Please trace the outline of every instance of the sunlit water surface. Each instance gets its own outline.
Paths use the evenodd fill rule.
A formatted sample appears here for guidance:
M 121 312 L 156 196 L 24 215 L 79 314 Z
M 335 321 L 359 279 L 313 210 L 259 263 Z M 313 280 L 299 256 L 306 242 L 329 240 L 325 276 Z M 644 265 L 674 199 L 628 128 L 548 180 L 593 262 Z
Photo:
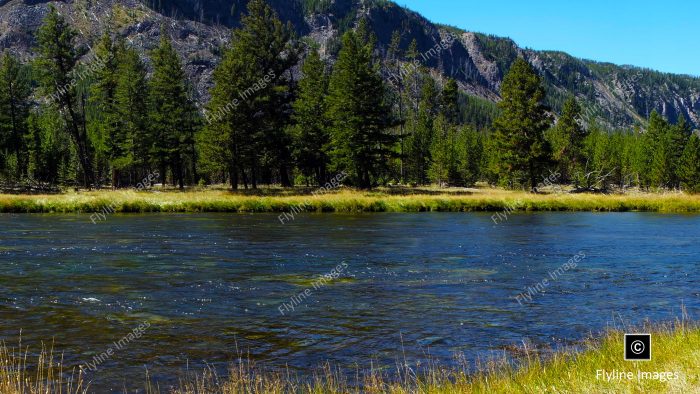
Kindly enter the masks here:
M 642 213 L 549 213 L 513 215 L 495 225 L 490 214 L 464 213 L 376 214 L 301 214 L 292 222 L 282 225 L 274 214 L 180 214 L 112 215 L 94 225 L 87 215 L 0 215 L 0 338 L 11 345 L 19 342 L 35 351 L 53 340 L 54 353 L 62 353 L 67 367 L 86 365 L 111 347 L 114 352 L 87 374 L 95 393 L 143 389 L 146 373 L 163 388 L 175 383 L 184 369 L 199 370 L 208 365 L 223 373 L 240 352 L 270 368 L 287 366 L 304 374 L 326 361 L 353 371 L 377 363 L 392 367 L 399 358 L 413 364 L 430 358 L 449 364 L 460 354 L 470 361 L 490 356 L 524 340 L 541 347 L 568 345 L 618 322 L 666 321 L 679 317 L 683 306 L 696 318 L 700 308 L 700 216 L 665 215 Z M 547 285 L 520 306 L 514 297 L 548 278 Z M 576 266 L 553 279 L 549 275 L 577 254 L 586 255 Z M 343 263 L 347 265 L 334 282 L 319 286 L 318 278 Z M 140 326 L 147 326 L 140 337 L 114 345 Z M 283 302 L 296 304 L 293 311 L 279 309 Z M 305 292 L 302 302 L 290 298 Z

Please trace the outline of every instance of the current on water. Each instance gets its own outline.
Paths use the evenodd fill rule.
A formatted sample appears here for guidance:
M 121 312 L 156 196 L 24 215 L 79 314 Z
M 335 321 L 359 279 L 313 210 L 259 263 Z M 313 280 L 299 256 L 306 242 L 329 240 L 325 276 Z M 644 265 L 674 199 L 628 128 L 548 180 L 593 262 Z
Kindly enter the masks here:
M 199 370 L 210 365 L 222 372 L 240 353 L 272 368 L 286 365 L 304 375 L 326 361 L 353 371 L 374 361 L 392 367 L 399 358 L 413 364 L 429 357 L 449 365 L 457 353 L 472 361 L 526 340 L 541 347 L 564 345 L 622 320 L 631 323 L 678 318 L 684 306 L 692 318 L 699 315 L 700 216 L 668 215 L 641 213 L 543 213 L 510 215 L 507 221 L 495 223 L 490 214 L 468 213 L 393 214 L 306 214 L 283 226 L 274 214 L 168 214 L 114 215 L 94 225 L 86 215 L 0 215 L 0 338 L 10 346 L 20 343 L 38 352 L 43 341 L 64 357 L 67 367 L 82 365 L 96 393 L 142 388 L 147 374 L 162 387 L 175 383 L 184 369 Z

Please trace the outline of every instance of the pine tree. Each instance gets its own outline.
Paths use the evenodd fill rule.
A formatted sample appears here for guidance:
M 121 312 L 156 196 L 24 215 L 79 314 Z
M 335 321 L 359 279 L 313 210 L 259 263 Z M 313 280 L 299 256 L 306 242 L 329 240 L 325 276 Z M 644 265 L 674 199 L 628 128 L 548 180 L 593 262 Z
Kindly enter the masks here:
M 629 178 L 625 183 L 630 186 L 635 185 L 639 186 L 641 188 L 647 186 L 645 179 L 647 172 L 647 158 L 649 154 L 647 147 L 645 145 L 646 137 L 639 128 L 635 128 L 630 137 L 631 140 L 627 149 L 627 153 L 629 165 Z
M 295 123 L 294 129 L 295 145 L 294 154 L 301 172 L 306 176 L 315 176 L 317 183 L 322 186 L 327 180 L 327 167 L 329 163 L 329 149 L 330 137 L 325 116 L 327 109 L 326 97 L 328 90 L 328 76 L 326 72 L 326 67 L 316 50 L 312 50 L 304 63 L 302 70 L 304 76 L 299 85 L 299 98 L 295 101 L 293 119 Z
M 66 128 L 75 146 L 75 150 L 81 165 L 84 187 L 92 187 L 95 177 L 92 160 L 92 147 L 89 140 L 86 125 L 84 109 L 85 97 L 76 91 L 76 80 L 73 75 L 78 62 L 79 56 L 74 46 L 76 33 L 54 7 L 50 5 L 49 12 L 36 34 L 39 55 L 37 62 L 40 82 L 49 104 L 57 107 L 64 120 Z
M 481 133 L 469 126 L 464 126 L 460 131 L 457 138 L 457 158 L 456 165 L 460 183 L 457 185 L 468 186 L 473 185 L 479 178 L 482 174 L 482 169 L 484 158 L 484 146 Z
M 676 125 L 669 124 L 669 122 L 655 111 L 650 116 L 646 139 L 648 154 L 648 182 L 650 186 L 659 187 L 675 188 L 680 187 L 679 164 L 691 132 L 683 116 L 680 117 Z
M 368 34 L 366 22 L 364 19 L 356 31 L 349 31 L 343 36 L 341 49 L 330 80 L 329 109 L 328 113 L 333 125 L 332 134 L 334 166 L 338 170 L 346 170 L 356 185 L 361 188 L 369 188 L 380 177 L 387 158 L 392 155 L 391 147 L 396 140 L 395 136 L 388 133 L 387 129 L 395 125 L 391 116 L 391 109 L 386 100 L 386 92 L 384 82 L 379 72 L 379 66 L 373 55 L 374 49 L 374 39 Z
M 678 172 L 677 172 L 682 186 L 688 191 L 696 193 L 700 191 L 700 139 L 697 134 L 693 133 L 686 144 L 682 155 L 679 161 Z
M 196 109 L 188 94 L 187 80 L 179 57 L 173 48 L 171 42 L 164 29 L 162 29 L 159 47 L 153 51 L 151 59 L 153 64 L 153 73 L 149 86 L 149 119 L 151 135 L 151 157 L 164 181 L 167 168 L 171 170 L 174 183 L 183 188 L 188 164 L 192 164 L 195 159 L 193 150 L 196 121 Z
M 453 185 L 459 185 L 464 183 L 461 175 L 458 170 L 458 151 L 457 144 L 458 132 L 457 128 L 452 126 L 458 125 L 459 119 L 459 93 L 458 86 L 455 80 L 450 78 L 445 84 L 440 96 L 440 112 L 445 118 L 445 120 L 449 126 L 445 137 L 449 146 L 448 184 Z
M 14 160 L 16 173 L 12 174 L 17 180 L 27 175 L 28 167 L 28 160 L 27 145 L 29 137 L 28 124 L 31 89 L 27 68 L 8 52 L 0 60 L 0 171 L 4 170 L 8 160 L 11 156 Z
M 394 77 L 400 77 L 401 71 L 401 41 L 402 39 L 401 34 L 398 30 L 394 30 L 387 50 L 387 55 L 389 62 L 388 67 L 392 73 Z
M 581 123 L 581 108 L 574 96 L 570 96 L 565 102 L 561 114 L 556 125 L 552 130 L 553 138 L 552 137 L 553 157 L 559 164 L 562 181 L 567 181 L 574 180 L 577 184 L 580 180 L 575 174 L 582 172 L 582 167 L 585 159 L 583 155 L 584 142 L 588 133 Z
M 653 187 L 666 187 L 670 186 L 672 175 L 672 159 L 670 126 L 664 117 L 654 111 L 650 115 L 649 122 L 644 141 L 646 147 L 648 152 L 647 159 L 647 165 L 645 173 L 646 185 Z
M 283 24 L 273 9 L 262 0 L 252 0 L 249 4 L 249 17 L 254 19 L 249 25 L 263 26 L 267 29 L 256 33 L 256 29 L 252 29 L 251 43 L 257 43 L 257 47 L 253 47 L 262 71 L 266 70 L 269 76 L 273 74 L 279 77 L 271 79 L 267 88 L 261 90 L 262 94 L 257 95 L 255 101 L 262 109 L 264 114 L 263 121 L 258 133 L 258 140 L 263 141 L 263 153 L 270 158 L 267 162 L 269 174 L 276 173 L 280 183 L 284 187 L 292 186 L 290 175 L 292 163 L 291 147 L 292 139 L 288 132 L 292 114 L 295 90 L 292 68 L 298 63 L 301 53 L 301 47 L 291 23 Z M 273 180 L 268 175 L 265 180 L 269 183 Z M 260 36 L 265 39 L 259 41 Z
M 415 118 L 411 123 L 411 128 L 412 132 L 407 141 L 407 166 L 409 179 L 418 184 L 426 184 L 429 180 L 429 171 L 431 159 L 431 152 L 433 144 L 433 139 L 435 131 L 434 125 L 434 121 L 439 111 L 439 106 L 437 100 L 439 94 L 437 86 L 434 80 L 430 77 L 426 77 L 422 85 L 418 105 L 418 112 Z
M 119 187 L 119 166 L 115 167 L 115 163 L 122 160 L 126 153 L 124 147 L 126 140 L 126 136 L 120 125 L 120 118 L 116 108 L 115 95 L 118 75 L 119 59 L 118 47 L 110 36 L 109 32 L 104 32 L 95 50 L 95 58 L 102 62 L 102 66 L 96 69 L 93 74 L 95 80 L 90 89 L 90 96 L 89 101 L 93 109 L 93 115 L 88 119 L 89 123 L 95 131 L 98 141 L 92 141 L 95 148 L 97 163 L 102 163 L 109 168 L 112 175 L 111 183 L 113 187 Z
M 66 181 L 65 176 L 61 177 L 61 173 L 71 168 L 71 163 L 75 163 L 75 150 L 65 136 L 66 125 L 63 117 L 58 113 L 58 109 L 54 106 L 42 106 L 30 115 L 28 124 L 30 137 L 28 141 L 29 167 L 30 179 L 41 183 L 53 185 Z
M 456 171 L 456 167 L 453 137 L 455 130 L 453 126 L 448 122 L 447 117 L 443 114 L 439 114 L 434 121 L 434 137 L 430 149 L 430 164 L 428 172 L 431 181 L 441 186 L 446 186 L 450 183 Z
M 223 159 L 230 176 L 232 187 L 237 188 L 239 173 L 243 176 L 244 186 L 248 184 L 246 168 L 250 174 L 251 185 L 255 188 L 264 173 L 276 171 L 283 186 L 291 185 L 288 174 L 291 138 L 285 131 L 290 121 L 293 97 L 289 77 L 285 77 L 297 62 L 300 52 L 290 24 L 284 25 L 270 7 L 261 0 L 251 0 L 248 4 L 248 14 L 242 18 L 241 28 L 233 30 L 231 42 L 214 74 L 214 86 L 211 92 L 212 98 L 208 105 L 206 117 L 209 124 L 204 133 L 215 138 L 200 138 L 218 143 L 219 147 L 207 146 L 203 148 L 210 164 Z
M 638 186 L 638 174 L 635 167 L 636 163 L 635 153 L 638 145 L 638 138 L 635 132 L 620 132 L 622 135 L 621 160 L 621 175 L 618 186 L 623 190 L 629 187 Z
M 237 190 L 239 182 L 239 175 L 241 175 L 246 189 L 248 184 L 245 170 L 246 164 L 249 160 L 249 152 L 253 150 L 253 119 L 247 116 L 248 104 L 240 102 L 239 91 L 244 91 L 252 79 L 252 70 L 246 66 L 246 59 L 234 52 L 236 42 L 234 34 L 234 46 L 225 50 L 221 61 L 214 71 L 213 76 L 214 85 L 210 91 L 211 98 L 206 107 L 204 113 L 206 124 L 198 136 L 198 144 L 201 155 L 203 169 L 211 174 L 221 173 L 226 175 L 230 182 L 232 189 Z
M 590 132 L 586 138 L 585 145 L 586 156 L 588 160 L 586 164 L 584 172 L 581 176 L 581 182 L 587 189 L 591 189 L 597 186 L 604 190 L 606 188 L 608 176 L 607 176 L 611 169 L 611 162 L 612 158 L 610 146 L 610 138 L 608 133 L 596 125 L 593 125 Z
M 423 163 L 421 157 L 429 157 L 424 152 L 429 150 L 430 142 L 425 145 L 421 145 L 423 140 L 432 134 L 432 117 L 421 116 L 420 105 L 424 79 L 434 83 L 433 79 L 424 75 L 424 67 L 417 66 L 420 62 L 416 39 L 412 39 L 405 53 L 406 65 L 400 69 L 401 82 L 403 93 L 401 99 L 404 109 L 404 116 L 400 120 L 404 121 L 403 139 L 400 145 L 400 152 L 404 158 L 403 165 L 404 183 L 426 183 L 428 162 Z M 419 156 L 415 157 L 418 152 Z
M 456 80 L 451 78 L 446 82 L 440 97 L 440 111 L 445 117 L 447 122 L 453 125 L 459 124 L 459 89 Z
M 624 148 L 625 138 L 622 132 L 616 131 L 608 133 L 608 138 L 607 138 L 609 158 L 608 163 L 608 168 L 605 174 L 605 179 L 603 179 L 604 187 L 607 188 L 610 184 L 621 185 L 623 181 L 624 155 L 625 147 Z
M 415 38 L 411 42 L 406 52 L 406 58 L 409 63 L 406 70 L 404 80 L 406 92 L 406 101 L 413 115 L 417 116 L 419 109 L 419 102 L 421 97 L 421 93 L 422 67 L 416 67 L 417 62 L 419 62 L 418 58 L 420 55 L 417 48 L 417 42 Z
M 680 115 L 676 124 L 668 129 L 670 146 L 668 147 L 670 158 L 670 187 L 677 188 L 680 186 L 680 177 L 679 172 L 680 162 L 686 146 L 691 135 L 691 130 L 684 116 Z
M 406 75 L 402 60 L 403 60 L 403 53 L 401 49 L 402 34 L 396 29 L 392 34 L 392 38 L 388 50 L 388 61 L 387 68 L 390 74 L 389 81 L 396 95 L 392 100 L 395 104 L 396 116 L 399 123 L 398 135 L 399 143 L 399 181 L 403 184 L 406 180 L 406 162 L 405 164 L 406 152 L 405 140 L 406 134 L 406 111 L 405 98 L 406 92 L 405 79 Z
M 550 158 L 550 148 L 544 136 L 544 132 L 550 127 L 551 121 L 544 104 L 545 94 L 541 78 L 524 59 L 518 58 L 513 64 L 501 85 L 501 95 L 502 101 L 498 104 L 502 112 L 494 122 L 495 137 L 497 141 L 497 170 L 501 183 L 513 186 L 517 183 L 525 184 L 528 180 L 532 189 L 536 187 L 538 175 L 548 163 Z
M 129 181 L 133 185 L 148 175 L 149 155 L 150 148 L 153 143 L 150 138 L 148 126 L 148 89 L 147 70 L 137 51 L 133 48 L 129 48 L 121 41 L 120 59 L 114 96 L 116 112 L 119 120 L 119 126 L 123 135 L 121 145 L 122 155 L 113 162 L 114 168 L 127 169 L 131 172 Z

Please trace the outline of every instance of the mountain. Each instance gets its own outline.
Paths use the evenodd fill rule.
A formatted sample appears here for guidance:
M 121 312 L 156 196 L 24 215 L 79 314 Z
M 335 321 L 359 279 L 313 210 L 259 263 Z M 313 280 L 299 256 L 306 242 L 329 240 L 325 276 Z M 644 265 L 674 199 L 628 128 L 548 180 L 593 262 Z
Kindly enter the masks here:
M 631 66 L 620 66 L 575 58 L 563 52 L 530 50 L 518 47 L 512 40 L 432 23 L 417 13 L 384 0 L 268 0 L 282 19 L 291 23 L 300 38 L 319 44 L 323 55 L 332 59 L 339 47 L 339 36 L 364 16 L 368 18 L 377 36 L 380 53 L 385 54 L 393 32 L 397 30 L 402 33 L 401 45 L 404 50 L 415 39 L 423 60 L 437 78 L 454 77 L 464 93 L 488 106 L 498 101 L 499 86 L 511 63 L 519 56 L 524 57 L 542 74 L 546 82 L 549 103 L 556 113 L 568 95 L 575 94 L 581 101 L 588 114 L 610 127 L 628 127 L 643 124 L 653 109 L 674 121 L 683 114 L 696 128 L 700 127 L 700 78 L 663 73 Z M 207 101 L 212 71 L 219 59 L 221 46 L 229 39 L 230 29 L 238 25 L 248 0 L 125 0 L 49 2 L 40 0 L 0 0 L 0 50 L 8 49 L 26 59 L 34 57 L 34 34 L 48 10 L 49 4 L 54 4 L 81 33 L 79 39 L 88 60 L 91 46 L 106 28 L 125 37 L 145 55 L 157 45 L 161 26 L 173 37 L 175 47 L 183 58 L 199 102 Z M 449 33 L 456 37 L 445 50 L 431 52 Z

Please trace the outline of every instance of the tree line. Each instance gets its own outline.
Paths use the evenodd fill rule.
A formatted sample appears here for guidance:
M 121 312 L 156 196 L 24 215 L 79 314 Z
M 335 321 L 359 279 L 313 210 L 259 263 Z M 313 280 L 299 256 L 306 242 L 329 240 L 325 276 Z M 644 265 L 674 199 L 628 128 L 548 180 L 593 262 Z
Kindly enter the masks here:
M 636 187 L 700 190 L 700 141 L 682 115 L 674 125 L 654 111 L 644 129 L 608 130 L 583 116 L 581 105 L 570 96 L 557 119 L 547 105 L 543 80 L 526 60 L 516 58 L 501 85 L 501 100 L 496 107 L 460 92 L 456 80 L 436 78 L 422 65 L 415 40 L 409 43 L 396 31 L 383 56 L 366 19 L 344 33 L 335 64 L 325 61 L 315 46 L 297 38 L 290 24 L 284 24 L 263 0 L 252 0 L 222 53 L 222 59 L 214 71 L 209 101 L 199 109 L 180 59 L 164 29 L 159 44 L 145 59 L 126 41 L 108 30 L 94 47 L 92 63 L 80 63 L 86 51 L 75 44 L 76 33 L 53 7 L 37 33 L 37 59 L 26 64 L 6 52 L 0 60 L 0 178 L 6 181 L 58 185 L 130 187 L 156 172 L 163 181 L 181 187 L 199 184 L 228 183 L 235 189 L 267 185 L 324 184 L 338 173 L 348 174 L 345 183 L 361 188 L 392 184 L 468 186 L 481 181 L 513 188 L 533 188 L 556 172 L 558 183 L 571 183 L 583 190 Z
M 543 103 L 545 93 L 542 87 L 542 80 L 526 61 L 518 58 L 512 66 L 501 87 L 502 100 L 498 105 L 503 111 L 493 124 L 493 152 L 487 171 L 492 179 L 506 185 L 527 184 L 533 188 L 545 172 L 554 169 L 560 174 L 562 183 L 572 183 L 586 191 L 595 188 L 606 190 L 614 185 L 622 189 L 630 187 L 676 189 L 682 188 L 694 192 L 700 190 L 698 179 L 698 141 L 698 135 L 692 131 L 685 118 L 680 116 L 676 124 L 671 124 L 655 111 L 651 113 L 646 129 L 620 130 L 607 130 L 592 122 L 587 125 L 583 123 L 581 105 L 571 96 L 564 104 L 561 114 L 555 124 Z

